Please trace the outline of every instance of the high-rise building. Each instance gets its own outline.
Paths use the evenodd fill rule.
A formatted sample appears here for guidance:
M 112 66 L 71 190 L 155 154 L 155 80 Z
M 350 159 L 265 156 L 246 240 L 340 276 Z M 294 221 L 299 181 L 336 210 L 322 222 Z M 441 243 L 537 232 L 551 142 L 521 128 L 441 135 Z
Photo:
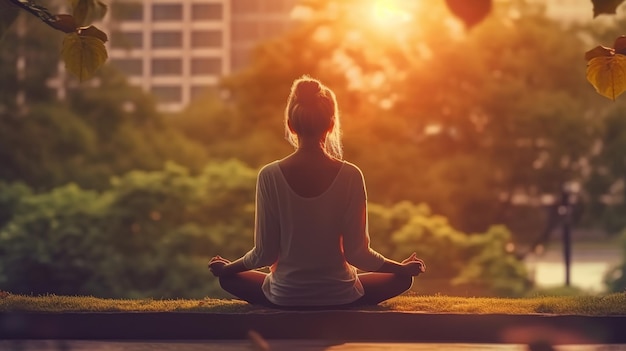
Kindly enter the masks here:
M 297 0 L 117 0 L 112 2 L 110 10 L 102 25 L 110 35 L 109 50 L 110 63 L 128 75 L 131 84 L 139 86 L 155 95 L 162 111 L 180 111 L 204 90 L 215 88 L 222 77 L 248 64 L 251 50 L 260 42 L 280 33 L 289 27 L 290 19 L 289 15 Z

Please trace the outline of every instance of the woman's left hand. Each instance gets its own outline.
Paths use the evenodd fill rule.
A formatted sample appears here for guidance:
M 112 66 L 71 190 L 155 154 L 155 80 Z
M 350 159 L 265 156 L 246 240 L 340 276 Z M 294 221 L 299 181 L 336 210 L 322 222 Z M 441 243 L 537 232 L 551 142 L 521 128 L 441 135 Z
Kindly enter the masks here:
M 425 262 L 421 259 L 417 258 L 416 254 L 414 251 L 411 256 L 404 260 L 402 262 L 403 265 L 406 265 L 410 263 L 416 263 L 419 265 L 420 269 L 419 268 L 420 273 L 422 273 L 426 271 L 426 267 Z
M 218 256 L 213 257 L 208 263 L 208 267 L 212 274 L 217 277 L 221 276 L 223 271 L 224 267 L 225 266 L 230 263 L 230 261 L 218 255 Z

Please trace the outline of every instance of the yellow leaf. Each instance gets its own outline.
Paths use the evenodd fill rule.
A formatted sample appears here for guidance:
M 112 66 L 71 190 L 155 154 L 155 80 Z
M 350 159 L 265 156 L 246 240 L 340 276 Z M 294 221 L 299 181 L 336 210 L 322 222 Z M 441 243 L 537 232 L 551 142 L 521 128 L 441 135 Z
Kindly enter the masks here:
M 588 80 L 595 88 L 598 93 L 613 100 L 626 90 L 626 56 L 618 54 L 610 56 L 600 56 L 592 58 L 588 63 L 586 76 Z
M 81 36 L 76 33 L 67 34 L 63 42 L 62 55 L 67 71 L 78 77 L 80 81 L 88 79 L 103 65 L 107 58 L 107 53 L 103 42 L 98 38 L 91 36 Z

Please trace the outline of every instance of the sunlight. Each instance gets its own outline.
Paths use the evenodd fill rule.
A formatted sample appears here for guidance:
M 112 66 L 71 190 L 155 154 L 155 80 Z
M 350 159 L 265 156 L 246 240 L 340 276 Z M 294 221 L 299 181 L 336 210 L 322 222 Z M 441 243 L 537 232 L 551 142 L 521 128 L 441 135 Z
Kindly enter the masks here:
M 371 22 L 381 27 L 389 27 L 394 26 L 408 22 L 412 19 L 411 13 L 401 6 L 402 1 L 394 0 L 377 0 L 372 3 L 369 13 Z

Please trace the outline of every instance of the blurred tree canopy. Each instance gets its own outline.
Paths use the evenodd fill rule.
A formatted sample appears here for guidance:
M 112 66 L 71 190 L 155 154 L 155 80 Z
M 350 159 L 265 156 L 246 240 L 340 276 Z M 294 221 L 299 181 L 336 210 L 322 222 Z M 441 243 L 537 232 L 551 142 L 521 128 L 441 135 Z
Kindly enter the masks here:
M 565 26 L 547 17 L 543 6 L 522 1 L 495 4 L 491 15 L 468 32 L 453 18 L 442 1 L 428 3 L 428 16 L 419 2 L 402 3 L 415 18 L 393 17 L 386 23 L 371 23 L 366 7 L 354 1 L 318 0 L 299 7 L 300 24 L 284 36 L 259 46 L 250 68 L 225 80 L 225 86 L 232 95 L 231 109 L 224 121 L 237 130 L 238 139 L 227 133 L 220 137 L 212 128 L 188 128 L 187 135 L 229 155 L 238 147 L 245 162 L 257 166 L 276 158 L 277 151 L 287 148 L 282 141 L 282 115 L 288 90 L 293 79 L 306 73 L 319 78 L 337 92 L 344 125 L 346 156 L 364 169 L 371 198 L 384 205 L 404 200 L 428 203 L 434 211 L 448 217 L 452 224 L 464 231 L 482 231 L 497 222 L 513 228 L 521 241 L 530 241 L 543 229 L 546 213 L 545 206 L 553 201 L 566 181 L 583 183 L 583 199 L 598 202 L 608 189 L 588 186 L 592 160 L 602 138 L 606 102 L 596 95 L 585 80 L 582 52 L 590 32 L 587 28 Z M 197 111 L 207 110 L 207 102 L 202 101 L 181 116 L 179 124 L 187 118 L 198 120 Z
M 4 45 L 14 45 L 16 50 L 0 50 L 0 77 L 11 89 L 4 88 L 0 90 L 0 161 L 0 179 L 7 181 L 22 181 L 38 191 L 73 182 L 85 187 L 100 189 L 109 185 L 109 177 L 137 169 L 161 169 L 167 160 L 173 160 L 195 171 L 199 171 L 207 159 L 207 154 L 200 144 L 187 140 L 182 133 L 166 124 L 164 116 L 156 111 L 155 102 L 151 96 L 128 84 L 125 77 L 109 66 L 104 67 L 94 79 L 98 82 L 87 86 L 77 85 L 69 81 L 59 86 L 54 85 L 64 77 L 57 75 L 58 62 L 49 58 L 58 56 L 55 45 L 50 44 L 49 33 L 42 35 L 41 31 L 48 31 L 45 25 L 34 18 L 28 16 L 23 19 L 30 30 L 22 33 L 14 27 L 4 37 Z M 61 101 L 56 97 L 62 90 L 67 97 Z M 27 69 L 18 69 L 21 60 L 25 60 Z
M 184 168 L 170 163 L 162 171 L 135 171 L 114 179 L 110 187 L 102 191 L 86 190 L 71 184 L 38 194 L 31 193 L 23 185 L 0 183 L 3 195 L 0 199 L 0 211 L 9 203 L 14 209 L 11 218 L 0 230 L 0 289 L 23 294 L 76 294 L 106 297 L 123 297 L 200 298 L 207 295 L 224 296 L 206 269 L 207 257 L 218 254 L 234 259 L 251 248 L 253 241 L 254 195 L 256 172 L 237 160 L 208 164 L 199 175 L 193 176 Z M 426 206 L 404 202 L 388 208 L 372 204 L 371 227 L 375 232 L 373 246 L 386 255 L 399 259 L 407 257 L 414 248 L 429 264 L 430 270 L 418 279 L 415 289 L 419 292 L 469 295 L 521 296 L 529 286 L 523 263 L 506 251 L 506 245 L 511 239 L 508 231 L 501 227 L 495 227 L 486 232 L 469 236 L 452 228 L 443 217 L 432 215 Z
M 626 229 L 621 233 L 620 240 L 621 247 L 623 254 L 623 258 L 622 262 L 618 265 L 612 268 L 604 277 L 604 281 L 609 290 L 613 292 L 622 292 L 626 291 Z

